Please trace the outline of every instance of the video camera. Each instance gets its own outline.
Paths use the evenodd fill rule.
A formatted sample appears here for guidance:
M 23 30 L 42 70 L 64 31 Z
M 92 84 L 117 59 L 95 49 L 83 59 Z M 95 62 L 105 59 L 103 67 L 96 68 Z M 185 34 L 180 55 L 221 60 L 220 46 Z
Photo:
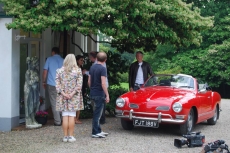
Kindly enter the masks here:
M 209 143 L 206 145 L 205 146 L 203 149 L 203 152 L 206 153 L 211 153 L 216 152 L 223 153 L 224 149 L 225 151 L 226 149 L 227 153 L 230 153 L 228 149 L 228 145 L 224 144 L 226 142 L 223 140 L 216 140 L 216 141 Z
M 183 139 L 174 139 L 174 146 L 180 148 L 184 145 L 186 144 L 189 147 L 197 147 L 202 146 L 205 141 L 205 136 L 200 134 L 202 132 L 192 132 L 192 133 L 185 135 L 182 136 L 185 138 L 187 138 L 187 140 Z

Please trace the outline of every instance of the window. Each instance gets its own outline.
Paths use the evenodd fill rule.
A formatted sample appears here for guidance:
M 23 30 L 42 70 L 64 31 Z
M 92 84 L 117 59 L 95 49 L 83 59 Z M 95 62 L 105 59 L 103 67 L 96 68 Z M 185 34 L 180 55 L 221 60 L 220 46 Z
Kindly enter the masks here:
M 20 35 L 22 36 L 26 35 L 24 36 L 32 38 L 37 38 L 41 39 L 42 37 L 41 33 L 39 33 L 27 32 L 21 29 L 20 30 Z

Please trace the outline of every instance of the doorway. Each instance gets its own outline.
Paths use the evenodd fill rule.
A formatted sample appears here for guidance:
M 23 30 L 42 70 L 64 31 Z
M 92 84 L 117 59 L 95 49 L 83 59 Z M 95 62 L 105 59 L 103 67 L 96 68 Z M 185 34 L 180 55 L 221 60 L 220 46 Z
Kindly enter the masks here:
M 26 63 L 26 58 L 29 57 L 40 57 L 40 55 L 41 41 L 39 40 L 23 40 L 25 41 L 21 41 L 20 46 L 20 82 L 19 86 L 20 86 L 20 106 L 19 110 L 20 114 L 20 118 L 19 123 L 21 123 L 25 122 L 25 114 L 24 97 L 24 88 L 25 78 L 25 74 L 28 68 L 28 65 Z M 39 63 L 39 68 L 40 66 L 40 61 Z M 39 70 L 40 72 L 40 69 Z

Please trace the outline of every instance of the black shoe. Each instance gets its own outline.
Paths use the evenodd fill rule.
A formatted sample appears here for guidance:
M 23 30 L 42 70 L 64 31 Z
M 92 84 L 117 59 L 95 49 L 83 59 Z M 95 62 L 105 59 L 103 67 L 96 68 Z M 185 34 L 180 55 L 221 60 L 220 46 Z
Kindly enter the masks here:
M 58 124 L 54 123 L 54 126 L 61 126 L 63 124 Z

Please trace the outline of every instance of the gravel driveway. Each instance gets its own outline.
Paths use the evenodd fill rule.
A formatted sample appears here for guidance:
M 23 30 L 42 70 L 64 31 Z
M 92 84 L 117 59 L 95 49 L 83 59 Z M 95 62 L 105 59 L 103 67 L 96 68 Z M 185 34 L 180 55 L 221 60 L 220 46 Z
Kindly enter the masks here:
M 137 127 L 130 131 L 123 130 L 120 124 L 120 119 L 116 118 L 107 118 L 106 124 L 102 125 L 103 131 L 110 133 L 108 137 L 99 139 L 100 138 L 91 138 L 91 119 L 82 120 L 84 124 L 79 124 L 75 125 L 75 136 L 78 140 L 73 143 L 66 143 L 62 142 L 63 133 L 61 127 L 48 126 L 38 129 L 22 131 L 0 132 L 0 153 L 67 153 L 137 153 L 199 153 L 202 149 L 202 147 L 189 148 L 185 145 L 180 149 L 174 147 L 174 139 L 186 139 L 179 135 L 178 127 L 174 126 L 164 125 L 157 129 Z M 222 110 L 220 118 L 215 126 L 206 125 L 206 122 L 196 125 L 194 131 L 201 131 L 201 133 L 205 135 L 206 143 L 220 139 L 225 140 L 226 144 L 230 146 L 230 134 L 228 133 L 230 129 L 230 123 L 229 125 L 230 117 L 229 113 L 230 111 L 230 99 L 222 99 Z

